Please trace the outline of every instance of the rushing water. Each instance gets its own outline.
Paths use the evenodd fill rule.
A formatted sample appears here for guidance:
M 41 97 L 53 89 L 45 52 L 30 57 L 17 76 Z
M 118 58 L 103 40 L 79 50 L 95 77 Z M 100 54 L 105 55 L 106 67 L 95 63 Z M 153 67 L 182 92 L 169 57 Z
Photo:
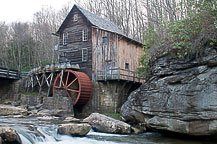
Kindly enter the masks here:
M 153 133 L 148 132 L 143 134 L 135 135 L 124 135 L 110 134 L 100 133 L 92 131 L 90 131 L 86 137 L 74 137 L 66 135 L 61 135 L 57 134 L 57 124 L 53 124 L 56 122 L 44 121 L 40 121 L 35 118 L 22 119 L 14 118 L 10 118 L 0 117 L 0 126 L 9 126 L 15 128 L 20 136 L 23 144 L 211 144 L 211 142 L 207 141 L 186 140 L 179 138 L 180 139 L 165 137 L 157 133 Z M 212 144 L 216 143 L 212 142 Z

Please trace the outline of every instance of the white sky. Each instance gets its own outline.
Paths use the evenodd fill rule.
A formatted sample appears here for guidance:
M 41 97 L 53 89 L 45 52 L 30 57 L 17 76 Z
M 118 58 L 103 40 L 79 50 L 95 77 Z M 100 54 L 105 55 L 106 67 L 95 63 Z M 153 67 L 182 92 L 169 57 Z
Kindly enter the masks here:
M 58 10 L 60 9 L 70 1 L 70 0 L 0 0 L 0 21 L 4 21 L 7 23 L 18 21 L 25 22 L 32 21 L 33 17 L 33 14 L 38 11 L 44 6 L 51 6 L 55 9 Z M 72 1 L 74 0 L 71 0 Z

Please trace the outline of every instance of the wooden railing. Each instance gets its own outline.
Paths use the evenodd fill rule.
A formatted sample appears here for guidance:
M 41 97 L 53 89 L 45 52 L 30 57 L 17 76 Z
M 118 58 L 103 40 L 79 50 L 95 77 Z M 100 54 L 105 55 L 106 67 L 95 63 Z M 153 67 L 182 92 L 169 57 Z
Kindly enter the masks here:
M 23 72 L 16 70 L 9 69 L 0 67 L 0 78 L 16 79 L 20 79 L 26 76 L 27 76 L 28 73 L 27 72 Z
M 142 82 L 144 78 L 139 76 L 139 74 L 133 71 L 128 70 L 124 69 L 122 69 L 119 67 L 117 68 L 113 68 L 105 70 L 97 70 L 96 75 L 96 80 L 99 81 L 116 80 L 124 80 L 136 82 Z

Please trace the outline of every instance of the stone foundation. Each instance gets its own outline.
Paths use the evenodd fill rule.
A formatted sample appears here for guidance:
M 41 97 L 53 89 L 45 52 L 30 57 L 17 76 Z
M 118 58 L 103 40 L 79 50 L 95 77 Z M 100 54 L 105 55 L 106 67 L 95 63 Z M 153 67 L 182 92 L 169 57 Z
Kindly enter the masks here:
M 21 103 L 22 105 L 35 106 L 39 104 L 43 104 L 42 107 L 43 109 L 56 110 L 62 110 L 64 111 L 66 115 L 74 115 L 73 107 L 71 99 L 67 97 L 63 97 L 60 95 L 52 97 L 46 97 L 36 96 L 20 94 L 21 95 L 17 94 L 19 95 L 15 95 L 16 98 L 21 100 Z
M 139 85 L 131 82 L 123 81 L 107 81 L 105 82 L 93 82 L 93 89 L 92 96 L 89 102 L 84 106 L 82 111 L 83 113 L 102 112 L 115 113 L 119 112 L 122 105 L 127 99 L 129 95 L 129 93 L 136 89 Z
M 92 85 L 93 85 L 92 92 L 92 96 L 88 103 L 84 106 L 80 107 L 75 107 L 75 111 L 78 113 L 82 113 L 89 114 L 93 112 L 112 113 L 114 113 L 119 112 L 122 105 L 127 99 L 130 92 L 134 90 L 140 85 L 127 81 L 107 81 L 105 82 L 93 82 Z M 14 101 L 19 101 L 23 104 L 21 105 L 35 106 L 39 104 L 43 104 L 43 108 L 52 110 L 54 109 L 58 109 L 65 110 L 70 113 L 73 113 L 73 108 L 72 104 L 71 99 L 67 97 L 64 91 L 60 91 L 55 93 L 56 94 L 52 97 L 47 97 L 47 89 L 43 90 L 40 94 L 40 96 L 34 95 L 29 95 L 19 94 L 19 92 L 23 92 L 25 91 L 24 84 L 25 80 L 20 80 L 18 81 L 13 81 L 7 82 L 7 81 L 0 83 L 0 99 L 3 104 L 4 99 L 5 100 Z
M 13 80 L 4 79 L 0 79 L 0 103 L 4 103 L 4 102 L 9 100 L 12 101 L 14 100 L 14 94 L 18 93 L 20 90 L 20 86 L 22 85 L 22 81 L 20 80 L 17 81 Z
M 123 118 L 127 121 L 135 124 L 139 123 L 143 123 L 148 127 L 160 131 L 167 131 L 197 136 L 217 135 L 217 51 L 216 47 L 210 47 L 206 46 L 204 49 L 204 53 L 199 58 L 194 55 L 187 57 L 184 59 L 178 59 L 172 55 L 167 54 L 160 57 L 150 63 L 150 79 L 145 82 L 139 89 L 130 95 L 128 101 L 123 106 L 121 112 Z

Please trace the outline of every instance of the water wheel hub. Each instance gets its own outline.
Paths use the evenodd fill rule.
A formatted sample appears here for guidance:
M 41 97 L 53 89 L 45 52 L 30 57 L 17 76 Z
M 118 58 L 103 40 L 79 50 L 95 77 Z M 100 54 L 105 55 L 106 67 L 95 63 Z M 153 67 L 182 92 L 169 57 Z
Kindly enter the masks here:
M 72 100 L 73 105 L 82 105 L 86 104 L 89 100 L 92 94 L 92 84 L 90 79 L 85 73 L 71 70 L 69 69 L 67 69 L 59 73 L 54 82 L 53 87 L 53 94 L 55 94 L 60 90 L 64 90 L 67 96 L 71 98 Z

